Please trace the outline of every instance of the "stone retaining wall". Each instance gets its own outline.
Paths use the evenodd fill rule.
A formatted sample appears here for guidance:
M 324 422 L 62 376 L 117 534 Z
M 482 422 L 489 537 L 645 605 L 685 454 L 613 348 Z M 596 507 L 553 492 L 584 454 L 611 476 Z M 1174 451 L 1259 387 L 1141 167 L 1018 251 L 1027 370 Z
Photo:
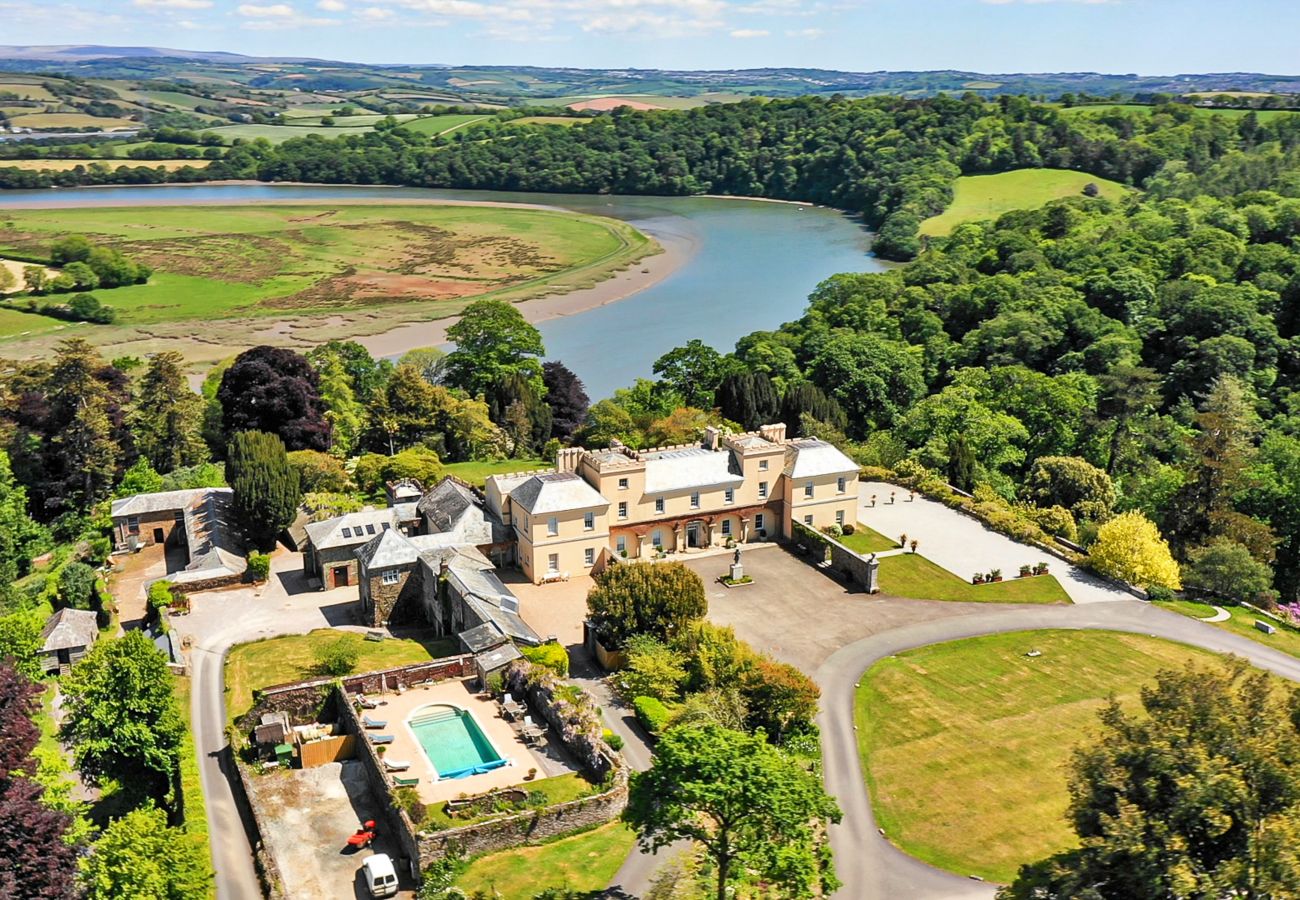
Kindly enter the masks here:
M 830 568 L 833 573 L 851 583 L 860 585 L 865 589 L 872 590 L 871 565 L 868 558 L 861 555 L 842 544 L 829 535 L 815 530 L 799 522 L 792 522 L 795 543 L 804 543 L 823 548 L 829 555 Z
M 256 869 L 266 896 L 270 900 L 287 900 L 283 887 L 283 877 L 273 856 L 262 838 L 265 830 L 262 813 L 257 804 L 252 802 L 248 767 L 236 757 L 234 761 L 238 774 L 239 788 L 243 795 L 244 801 L 250 810 L 256 833 L 252 837 L 252 847 Z

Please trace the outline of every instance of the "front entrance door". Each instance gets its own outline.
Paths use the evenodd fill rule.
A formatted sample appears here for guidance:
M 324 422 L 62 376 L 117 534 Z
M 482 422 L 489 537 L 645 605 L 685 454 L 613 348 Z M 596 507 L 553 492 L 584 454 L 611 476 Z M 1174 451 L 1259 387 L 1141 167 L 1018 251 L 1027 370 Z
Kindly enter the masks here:
M 337 566 L 333 568 L 333 579 L 334 587 L 343 587 L 349 585 L 349 568 L 346 566 Z
M 700 541 L 700 527 L 698 523 L 692 523 L 687 526 L 687 544 L 688 548 L 697 548 L 701 546 Z
M 165 534 L 163 529 L 159 527 L 155 527 L 153 530 L 153 536 L 155 544 L 161 544 L 165 543 Z

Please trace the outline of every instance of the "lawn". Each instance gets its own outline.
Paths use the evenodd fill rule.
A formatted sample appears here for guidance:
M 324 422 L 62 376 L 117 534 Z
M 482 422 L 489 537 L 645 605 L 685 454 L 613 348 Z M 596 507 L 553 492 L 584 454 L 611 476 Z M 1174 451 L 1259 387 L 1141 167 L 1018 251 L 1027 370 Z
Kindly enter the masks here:
M 473 461 L 449 464 L 444 467 L 443 474 L 450 475 L 476 486 L 482 487 L 489 476 L 499 474 L 507 474 L 553 467 L 554 461 L 538 459 L 516 459 L 482 462 Z
M 1053 575 L 1017 578 L 1015 573 L 1004 573 L 1005 580 L 999 583 L 975 585 L 961 579 L 915 552 L 880 558 L 879 581 L 883 593 L 906 598 L 968 602 L 1055 604 L 1069 604 L 1071 600 Z
M 593 790 L 593 785 L 577 773 L 570 773 L 560 776 L 545 778 L 531 782 L 520 782 L 516 787 L 532 792 L 537 791 L 545 794 L 547 799 L 546 806 L 552 806 L 573 801 L 590 794 Z M 484 816 L 451 818 L 445 811 L 446 801 L 428 805 L 429 822 L 440 829 L 459 827 L 491 819 L 506 817 L 513 814 L 508 812 L 490 813 Z
M 253 693 L 265 687 L 315 677 L 316 651 L 339 640 L 347 641 L 357 648 L 359 655 L 354 671 L 359 673 L 418 663 L 454 654 L 458 647 L 453 639 L 432 639 L 424 641 L 391 638 L 378 642 L 367 641 L 362 634 L 324 628 L 306 634 L 273 638 L 237 646 L 228 653 L 225 666 L 225 687 L 228 719 L 232 721 L 253 707 Z
M 0 160 L 0 168 L 10 167 L 25 170 L 68 171 L 80 166 L 102 166 L 113 172 L 120 167 L 132 168 L 161 168 L 171 171 L 188 166 L 198 169 L 207 167 L 212 161 L 207 159 L 191 160 L 143 160 L 121 159 L 15 159 L 13 160 Z
M 915 649 L 878 662 L 863 677 L 855 703 L 859 748 L 878 824 L 891 841 L 919 859 L 954 872 L 1000 882 L 1012 880 L 1019 865 L 1071 847 L 1076 842 L 1065 818 L 1068 803 L 1067 766 L 1072 750 L 1098 732 L 1097 714 L 1112 693 L 1127 708 L 1135 708 L 1139 690 L 1160 670 L 1213 661 L 1214 654 L 1144 636 L 1092 631 L 1033 631 L 974 638 Z M 1032 649 L 1042 653 L 1035 659 L 1025 655 Z
M 1045 169 L 1023 169 L 993 175 L 961 176 L 954 183 L 954 202 L 941 214 L 925 220 L 921 225 L 922 235 L 944 236 L 963 223 L 992 219 L 1012 210 L 1037 208 L 1053 200 L 1082 195 L 1083 188 L 1090 183 L 1097 184 L 1104 198 L 1117 199 L 1130 189 L 1119 183 L 1085 173 L 1067 170 Z
M 18 256 L 44 254 L 55 238 L 75 232 L 115 246 L 132 258 L 152 265 L 156 274 L 148 284 L 97 292 L 100 301 L 117 309 L 119 325 L 142 326 L 165 322 L 329 312 L 374 314 L 381 307 L 397 308 L 406 321 L 412 320 L 411 305 L 419 303 L 417 319 L 453 315 L 474 299 L 489 295 L 513 301 L 551 292 L 589 286 L 655 249 L 652 241 L 627 224 L 608 218 L 547 210 L 414 203 L 398 204 L 171 206 L 6 210 L 0 225 L 0 256 L 9 248 Z M 39 327 L 39 323 L 12 321 L 0 337 Z
M 1231 616 L 1228 620 L 1207 624 L 1234 633 L 1293 656 L 1300 658 L 1300 629 L 1254 613 L 1250 610 L 1237 606 L 1224 606 Z M 1179 600 L 1170 602 L 1157 601 L 1154 605 L 1194 618 L 1203 619 L 1214 615 L 1215 611 L 1210 605 L 1192 601 Z M 1276 634 L 1268 635 L 1253 627 L 1256 620 L 1266 621 L 1277 629 Z
M 897 543 L 865 525 L 858 523 L 852 535 L 847 534 L 839 538 L 839 542 L 854 551 L 862 555 L 896 549 L 900 546 Z
M 524 847 L 487 855 L 474 860 L 455 883 L 470 897 L 481 891 L 504 900 L 528 900 L 546 889 L 564 889 L 577 892 L 598 891 L 606 888 L 635 843 L 635 834 L 622 822 L 613 822 L 582 833 L 537 846 Z

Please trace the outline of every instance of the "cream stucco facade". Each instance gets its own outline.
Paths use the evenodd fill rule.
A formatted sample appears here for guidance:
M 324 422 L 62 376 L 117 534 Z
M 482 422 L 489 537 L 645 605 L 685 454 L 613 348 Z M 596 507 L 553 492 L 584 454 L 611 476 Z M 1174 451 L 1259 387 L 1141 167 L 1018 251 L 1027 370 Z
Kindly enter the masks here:
M 855 522 L 858 492 L 857 465 L 833 446 L 815 439 L 787 439 L 784 425 L 776 424 L 747 434 L 729 435 L 709 428 L 702 443 L 637 451 L 618 445 L 605 449 L 570 448 L 559 451 L 556 470 L 490 477 L 485 488 L 489 507 L 511 531 L 516 541 L 516 561 L 532 582 L 599 570 L 610 554 L 629 559 L 791 536 L 791 518 L 819 528 Z

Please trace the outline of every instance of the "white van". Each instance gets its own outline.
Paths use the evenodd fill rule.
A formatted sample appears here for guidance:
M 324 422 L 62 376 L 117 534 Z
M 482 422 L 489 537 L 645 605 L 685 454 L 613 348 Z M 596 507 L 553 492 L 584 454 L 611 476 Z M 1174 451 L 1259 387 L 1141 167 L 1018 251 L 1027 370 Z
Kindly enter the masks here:
M 380 853 L 370 856 L 363 862 L 362 871 L 370 896 L 376 898 L 394 897 L 398 891 L 398 879 L 392 861 L 388 855 Z

